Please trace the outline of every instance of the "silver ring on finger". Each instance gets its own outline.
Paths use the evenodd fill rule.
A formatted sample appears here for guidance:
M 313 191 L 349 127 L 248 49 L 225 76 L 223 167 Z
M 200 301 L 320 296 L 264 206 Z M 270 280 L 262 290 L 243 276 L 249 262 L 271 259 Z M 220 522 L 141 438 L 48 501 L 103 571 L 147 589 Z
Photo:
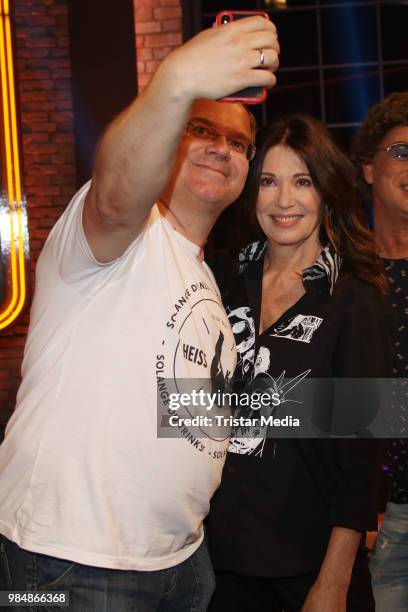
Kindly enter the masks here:
M 260 49 L 259 51 L 260 55 L 259 62 L 259 66 L 264 66 L 265 62 L 265 56 L 264 51 Z

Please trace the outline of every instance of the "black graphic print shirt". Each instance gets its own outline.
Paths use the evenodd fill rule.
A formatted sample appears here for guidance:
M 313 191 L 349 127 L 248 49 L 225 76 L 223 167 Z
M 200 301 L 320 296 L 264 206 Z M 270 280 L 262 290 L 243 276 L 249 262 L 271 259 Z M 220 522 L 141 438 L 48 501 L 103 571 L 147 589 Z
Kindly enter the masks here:
M 407 378 L 403 384 L 406 389 L 405 394 L 398 393 L 399 405 L 395 411 L 399 416 L 399 421 L 396 425 L 397 431 L 403 431 L 408 435 L 408 258 L 395 260 L 383 259 L 385 270 L 390 283 L 390 296 L 397 322 L 397 332 L 393 371 L 394 378 Z M 408 503 L 408 438 L 400 438 L 391 440 L 387 448 L 386 463 L 392 474 L 390 500 L 395 503 Z
M 213 499 L 208 523 L 211 553 L 215 568 L 251 576 L 293 576 L 318 569 L 322 562 L 333 525 L 363 531 L 377 528 L 377 499 L 383 447 L 378 440 L 347 438 L 277 439 L 243 435 L 231 441 L 220 487 Z M 341 269 L 341 260 L 327 247 L 313 266 L 303 272 L 304 295 L 262 334 L 258 333 L 260 320 L 264 245 L 255 242 L 240 257 L 241 271 L 231 289 L 224 292 L 224 302 L 235 337 L 238 354 L 236 378 L 251 382 L 261 376 L 273 377 L 278 385 L 283 377 L 299 380 L 299 389 L 305 376 L 317 378 L 344 377 L 392 377 L 392 347 L 390 308 L 373 287 L 345 274 Z

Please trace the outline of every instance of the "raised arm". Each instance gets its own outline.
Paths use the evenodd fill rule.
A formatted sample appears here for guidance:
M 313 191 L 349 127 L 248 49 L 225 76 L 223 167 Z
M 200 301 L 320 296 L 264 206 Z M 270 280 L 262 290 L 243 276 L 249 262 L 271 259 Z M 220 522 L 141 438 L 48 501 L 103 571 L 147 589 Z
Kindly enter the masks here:
M 276 80 L 271 71 L 276 69 L 279 50 L 275 26 L 263 17 L 250 17 L 224 26 L 203 31 L 167 57 L 161 65 L 147 88 L 109 127 L 99 144 L 91 187 L 85 203 L 83 220 L 86 237 L 95 256 L 101 262 L 110 261 L 121 255 L 133 239 L 138 235 L 156 199 L 162 192 L 171 174 L 173 159 L 188 117 L 192 102 L 200 98 L 219 99 L 243 88 L 253 86 L 273 86 Z M 264 69 L 260 69 L 260 49 L 264 51 Z

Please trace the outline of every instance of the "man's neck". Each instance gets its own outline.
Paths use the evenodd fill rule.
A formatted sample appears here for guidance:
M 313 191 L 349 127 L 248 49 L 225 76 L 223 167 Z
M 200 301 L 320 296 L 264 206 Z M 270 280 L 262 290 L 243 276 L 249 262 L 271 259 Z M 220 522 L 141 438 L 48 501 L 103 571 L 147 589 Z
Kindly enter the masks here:
M 180 209 L 170 202 L 169 204 L 162 199 L 158 201 L 159 212 L 165 217 L 175 230 L 192 242 L 200 247 L 202 253 L 209 234 L 214 224 L 216 219 L 205 218 L 205 215 L 198 215 L 194 213 L 194 208 L 188 209 L 184 208 Z
M 374 207 L 375 228 L 374 232 L 375 240 L 380 250 L 381 257 L 389 259 L 399 259 L 408 258 L 408 216 L 394 215 L 396 216 L 385 215 L 381 207 Z

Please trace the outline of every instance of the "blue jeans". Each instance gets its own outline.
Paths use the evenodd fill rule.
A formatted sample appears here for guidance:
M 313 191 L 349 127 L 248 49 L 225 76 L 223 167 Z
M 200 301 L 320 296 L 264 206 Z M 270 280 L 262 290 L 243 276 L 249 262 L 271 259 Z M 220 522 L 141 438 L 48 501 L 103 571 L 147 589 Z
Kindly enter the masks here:
M 373 553 L 370 562 L 370 568 L 377 612 L 407 612 L 408 608 L 408 504 L 396 504 L 389 501 L 381 529 L 378 535 Z
M 20 548 L 0 534 L 1 577 L 0 590 L 61 591 L 68 591 L 70 599 L 69 612 L 205 612 L 215 587 L 214 576 L 205 541 L 201 544 L 197 551 L 187 560 L 174 567 L 156 571 L 139 571 L 106 569 L 83 565 L 41 554 L 29 552 Z M 49 610 L 53 612 L 59 608 L 37 607 L 12 608 L 13 611 L 29 612 Z

